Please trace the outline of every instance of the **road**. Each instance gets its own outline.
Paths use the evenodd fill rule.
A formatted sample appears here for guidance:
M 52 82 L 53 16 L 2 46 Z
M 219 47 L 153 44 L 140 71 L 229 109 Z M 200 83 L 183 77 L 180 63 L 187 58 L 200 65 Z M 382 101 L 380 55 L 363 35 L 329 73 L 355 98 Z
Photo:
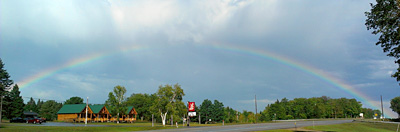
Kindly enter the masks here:
M 296 121 L 291 122 L 267 123 L 251 124 L 235 125 L 218 126 L 202 127 L 193 127 L 176 129 L 172 129 L 154 130 L 154 132 L 165 131 L 169 132 L 190 131 L 206 132 L 225 131 L 230 131 L 228 132 L 234 131 L 238 132 L 255 131 L 269 130 L 278 129 L 286 129 L 298 127 L 313 126 L 313 121 Z M 354 120 L 328 120 L 324 121 L 314 121 L 314 125 L 327 125 L 334 124 L 349 123 L 353 121 Z M 296 122 L 296 127 L 295 125 Z

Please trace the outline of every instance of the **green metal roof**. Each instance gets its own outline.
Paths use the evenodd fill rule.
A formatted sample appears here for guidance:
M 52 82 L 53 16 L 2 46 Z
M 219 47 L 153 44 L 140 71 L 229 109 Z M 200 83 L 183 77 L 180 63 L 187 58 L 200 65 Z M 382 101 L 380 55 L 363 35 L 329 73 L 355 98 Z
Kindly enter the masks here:
M 132 110 L 133 106 L 127 106 L 127 110 L 126 110 L 125 114 L 130 114 L 128 113 Z
M 80 113 L 86 106 L 86 104 L 65 104 L 67 105 L 63 105 L 61 109 L 56 113 L 58 114 L 63 114 L 76 113 Z
M 99 105 L 89 105 L 89 109 L 90 107 L 94 114 L 96 114 L 100 112 L 100 110 L 106 105 L 97 104 Z

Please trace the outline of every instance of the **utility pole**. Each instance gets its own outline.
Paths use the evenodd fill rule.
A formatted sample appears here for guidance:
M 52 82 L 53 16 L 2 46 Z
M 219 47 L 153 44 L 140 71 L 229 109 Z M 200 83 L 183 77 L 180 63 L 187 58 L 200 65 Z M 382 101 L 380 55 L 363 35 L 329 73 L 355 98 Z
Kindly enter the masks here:
M 86 110 L 85 124 L 85 127 L 87 125 L 87 121 L 88 111 L 88 98 L 90 97 L 87 97 Z
M 381 105 L 382 113 L 381 118 L 384 119 L 384 115 L 383 106 L 382 95 L 380 96 L 381 98 Z
M 256 94 L 255 97 L 255 123 L 257 123 L 257 107 Z
M 238 114 L 238 111 L 236 109 L 236 114 L 237 120 L 238 122 L 238 116 L 239 118 Z
M 188 111 L 189 113 L 189 100 L 187 103 L 187 115 L 188 113 L 187 120 L 187 125 L 189 128 L 190 123 L 189 125 L 189 118 L 190 120 L 189 116 Z
M 199 111 L 199 124 L 201 124 L 201 116 L 200 118 L 201 114 Z

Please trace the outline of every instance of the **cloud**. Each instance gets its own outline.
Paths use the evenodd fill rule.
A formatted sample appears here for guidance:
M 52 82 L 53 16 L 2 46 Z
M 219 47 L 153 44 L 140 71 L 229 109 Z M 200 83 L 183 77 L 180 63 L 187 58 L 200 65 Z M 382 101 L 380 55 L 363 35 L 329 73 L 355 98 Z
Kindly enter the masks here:
M 373 79 L 379 79 L 388 78 L 393 74 L 395 73 L 397 68 L 396 64 L 395 64 L 393 59 L 383 59 L 381 60 L 371 60 L 361 61 L 365 64 L 366 64 L 369 69 L 369 74 L 368 78 Z

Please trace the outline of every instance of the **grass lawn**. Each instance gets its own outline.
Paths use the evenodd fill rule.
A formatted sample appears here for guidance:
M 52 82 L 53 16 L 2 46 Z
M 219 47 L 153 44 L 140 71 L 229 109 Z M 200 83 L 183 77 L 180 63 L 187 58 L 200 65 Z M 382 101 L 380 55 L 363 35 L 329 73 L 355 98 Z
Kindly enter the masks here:
M 161 123 L 154 123 L 154 127 L 152 127 L 152 123 L 151 122 L 147 122 L 125 123 L 119 123 L 119 124 L 112 122 L 106 122 L 104 123 L 87 123 L 90 125 L 102 125 L 100 126 L 89 126 L 85 127 L 79 126 L 74 127 L 60 126 L 39 126 L 41 125 L 33 126 L 28 126 L 27 127 L 25 123 L 2 123 L 2 127 L 1 125 L 0 130 L 2 132 L 11 132 L 28 131 L 32 132 L 41 131 L 58 131 L 56 132 L 63 131 L 97 131 L 103 131 L 101 132 L 108 131 L 112 132 L 119 131 L 143 131 L 148 130 L 169 129 L 176 129 L 175 125 L 175 123 L 173 128 L 170 124 L 165 125 L 167 127 L 163 127 Z M 222 123 L 210 124 L 200 124 L 192 122 L 189 126 L 222 126 Z M 243 124 L 245 123 L 225 123 L 225 125 L 234 125 Z M 178 128 L 183 128 L 181 123 L 177 125 L 180 127 Z M 79 124 L 84 124 L 82 123 L 76 123 Z M 186 128 L 186 123 L 185 126 Z M 107 126 L 102 126 L 105 125 Z
M 74 131 L 97 131 L 108 132 L 125 131 L 139 131 L 150 130 L 167 129 L 171 129 L 176 127 L 159 127 L 161 126 L 153 127 L 129 127 L 119 126 L 99 127 L 75 127 L 55 126 L 32 126 L 10 125 L 6 125 L 2 124 L 4 125 L 0 128 L 1 132 L 14 132 L 27 131 L 32 132 L 51 131 L 61 132 Z
M 397 129 L 397 125 L 399 124 L 380 123 L 376 123 L 358 122 L 354 122 L 352 123 L 348 123 L 331 125 L 327 125 L 315 126 L 314 128 L 311 126 L 299 128 L 298 127 L 297 131 L 327 131 L 344 132 L 395 132 Z M 293 129 L 279 129 L 277 130 L 273 130 L 261 131 L 264 132 L 292 132 L 297 130 Z
M 398 124 L 382 123 L 378 123 L 360 122 L 356 122 L 352 123 L 347 123 L 341 124 L 329 125 L 315 126 L 315 128 L 313 129 L 313 127 L 312 126 L 306 127 L 303 128 L 313 130 L 324 131 L 328 131 L 349 132 L 395 132 L 397 129 Z

